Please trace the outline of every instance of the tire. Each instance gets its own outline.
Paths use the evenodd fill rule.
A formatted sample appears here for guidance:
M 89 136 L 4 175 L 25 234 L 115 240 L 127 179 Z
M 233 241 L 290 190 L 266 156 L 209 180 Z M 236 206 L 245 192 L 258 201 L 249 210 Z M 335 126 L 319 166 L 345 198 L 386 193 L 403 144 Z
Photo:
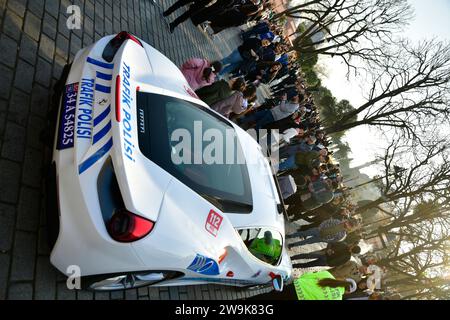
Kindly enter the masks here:
M 53 162 L 50 167 L 47 175 L 45 179 L 45 190 L 44 194 L 45 202 L 47 229 L 47 240 L 50 250 L 52 250 L 54 246 L 59 235 L 60 224 L 59 215 L 59 210 L 57 193 L 56 172 L 56 166 Z
M 170 271 L 141 271 L 137 272 L 133 272 L 101 275 L 87 276 L 81 278 L 81 286 L 83 290 L 94 291 L 116 291 L 123 290 L 134 289 L 151 286 L 159 283 L 177 278 L 183 276 L 184 274 L 180 272 Z M 144 281 L 138 281 L 133 285 L 127 285 L 117 286 L 115 289 L 113 284 L 109 289 L 99 287 L 95 288 L 95 285 L 113 278 L 127 277 L 127 279 L 134 277 L 153 274 L 160 274 L 164 272 L 164 277 L 160 279 Z

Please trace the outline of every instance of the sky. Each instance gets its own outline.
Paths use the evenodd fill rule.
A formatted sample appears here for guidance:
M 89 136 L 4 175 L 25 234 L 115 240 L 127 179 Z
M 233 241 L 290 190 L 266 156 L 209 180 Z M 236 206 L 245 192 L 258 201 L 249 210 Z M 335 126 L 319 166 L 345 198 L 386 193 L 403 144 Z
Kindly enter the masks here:
M 450 42 L 450 0 L 409 0 L 415 12 L 414 18 L 402 34 L 403 37 L 409 38 L 413 41 L 417 41 L 434 38 L 438 40 Z M 326 75 L 322 79 L 325 86 L 329 88 L 337 99 L 348 99 L 356 108 L 363 100 L 363 92 L 357 80 L 353 79 L 347 82 L 346 75 L 347 68 L 344 64 L 337 62 L 337 59 L 321 59 L 320 64 L 324 66 Z M 373 160 L 374 156 L 384 152 L 384 147 L 389 142 L 379 134 L 377 129 L 361 126 L 348 131 L 344 140 L 349 143 L 352 150 L 351 156 L 354 160 L 352 166 L 357 166 Z M 378 175 L 378 170 L 375 166 L 360 170 L 370 176 Z

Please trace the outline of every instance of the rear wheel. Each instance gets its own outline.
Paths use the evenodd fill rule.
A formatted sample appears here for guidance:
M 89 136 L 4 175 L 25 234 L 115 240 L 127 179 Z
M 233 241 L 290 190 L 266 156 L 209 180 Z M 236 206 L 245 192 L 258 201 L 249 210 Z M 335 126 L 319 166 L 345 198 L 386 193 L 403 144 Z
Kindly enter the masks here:
M 45 179 L 45 195 L 44 193 L 46 210 L 47 234 L 47 238 L 49 247 L 52 250 L 56 242 L 57 238 L 59 234 L 59 211 L 57 198 L 56 177 L 56 167 L 53 162 L 50 167 L 47 175 Z
M 165 281 L 177 278 L 183 275 L 182 273 L 170 271 L 150 271 L 146 272 L 140 272 L 119 274 L 115 274 L 95 276 L 82 277 L 82 285 L 84 289 L 95 291 L 111 291 L 133 289 L 154 285 Z

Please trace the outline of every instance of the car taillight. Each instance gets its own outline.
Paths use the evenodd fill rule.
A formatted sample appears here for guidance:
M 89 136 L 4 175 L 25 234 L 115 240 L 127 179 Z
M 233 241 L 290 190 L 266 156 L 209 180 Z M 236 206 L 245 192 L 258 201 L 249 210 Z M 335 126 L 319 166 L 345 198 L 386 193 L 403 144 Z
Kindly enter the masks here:
M 116 120 L 117 122 L 121 122 L 120 96 L 121 84 L 121 79 L 119 74 L 116 78 L 115 95 L 115 108 Z
M 111 219 L 108 225 L 108 231 L 111 237 L 115 240 L 119 242 L 127 243 L 136 241 L 141 239 L 148 235 L 152 231 L 154 226 L 154 222 L 141 217 L 134 214 L 126 210 L 120 210 L 115 213 Z
M 137 38 L 125 31 L 123 31 L 118 34 L 107 44 L 102 55 L 103 59 L 107 61 L 108 62 L 112 62 L 115 56 L 122 45 L 126 40 L 130 40 L 136 43 L 140 46 L 143 47 L 142 43 Z

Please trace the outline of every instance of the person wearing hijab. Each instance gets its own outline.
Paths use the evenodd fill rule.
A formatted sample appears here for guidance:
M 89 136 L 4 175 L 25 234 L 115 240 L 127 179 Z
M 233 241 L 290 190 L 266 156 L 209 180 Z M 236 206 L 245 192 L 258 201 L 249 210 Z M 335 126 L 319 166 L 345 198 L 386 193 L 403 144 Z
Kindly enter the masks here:
M 221 71 L 222 67 L 221 63 L 216 61 L 214 62 L 209 62 L 208 60 L 199 58 L 191 58 L 182 65 L 180 69 L 193 91 L 195 91 L 205 86 L 210 85 L 215 82 L 217 74 Z

